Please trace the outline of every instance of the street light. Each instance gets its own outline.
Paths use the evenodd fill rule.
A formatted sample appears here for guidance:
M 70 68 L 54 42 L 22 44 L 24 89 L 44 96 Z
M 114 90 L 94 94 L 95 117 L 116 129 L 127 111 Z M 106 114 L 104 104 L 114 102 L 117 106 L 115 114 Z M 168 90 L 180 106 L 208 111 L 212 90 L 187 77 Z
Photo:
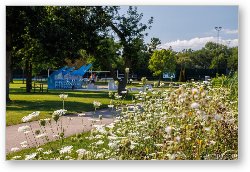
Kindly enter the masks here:
M 218 55 L 219 39 L 219 32 L 221 31 L 222 27 L 221 26 L 217 27 L 216 25 L 215 29 L 217 32 L 217 74 L 219 69 Z
M 219 32 L 221 31 L 222 27 L 221 26 L 217 27 L 216 25 L 215 29 L 217 32 L 217 46 L 219 43 Z

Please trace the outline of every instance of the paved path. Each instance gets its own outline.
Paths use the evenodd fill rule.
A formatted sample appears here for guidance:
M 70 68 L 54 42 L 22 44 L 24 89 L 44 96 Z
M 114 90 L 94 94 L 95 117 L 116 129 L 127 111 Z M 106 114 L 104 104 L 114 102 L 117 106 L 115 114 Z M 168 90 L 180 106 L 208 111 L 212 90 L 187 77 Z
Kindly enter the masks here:
M 86 112 L 85 115 L 86 116 L 70 115 L 60 117 L 60 121 L 59 124 L 63 123 L 62 124 L 66 131 L 65 132 L 65 136 L 67 137 L 84 131 L 88 131 L 92 128 L 91 126 L 92 120 L 97 120 L 94 124 L 108 124 L 113 122 L 113 119 L 112 112 L 108 109 L 97 110 L 95 115 L 93 118 L 93 112 Z M 23 149 L 20 144 L 22 142 L 27 140 L 24 133 L 20 132 L 18 132 L 18 128 L 21 126 L 27 125 L 31 125 L 33 131 L 40 129 L 40 127 L 38 121 L 34 121 L 34 122 L 18 124 L 19 125 L 14 125 L 6 127 L 6 153 L 10 152 L 11 148 L 16 147 Z M 44 131 L 49 134 L 48 135 L 50 140 L 56 140 L 52 136 L 57 133 L 57 126 L 55 122 L 53 121 L 51 125 L 46 125 L 45 129 Z M 34 139 L 30 139 L 33 140 L 28 142 L 30 147 L 34 147 L 36 145 Z M 45 142 L 40 138 L 41 139 L 36 139 L 39 144 L 41 145 L 47 142 L 45 140 Z M 100 122 L 98 119 L 99 114 L 103 116 L 103 118 Z M 28 133 L 28 137 L 30 138 L 34 138 L 32 134 L 33 133 Z

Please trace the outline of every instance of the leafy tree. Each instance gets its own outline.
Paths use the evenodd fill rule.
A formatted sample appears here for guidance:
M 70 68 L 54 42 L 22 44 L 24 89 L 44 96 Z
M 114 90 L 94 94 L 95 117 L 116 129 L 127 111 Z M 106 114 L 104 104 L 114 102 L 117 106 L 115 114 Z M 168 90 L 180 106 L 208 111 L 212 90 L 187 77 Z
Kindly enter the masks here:
M 190 49 L 184 49 L 184 50 L 176 55 L 176 61 L 178 65 L 178 67 L 180 70 L 179 81 L 181 82 L 185 82 L 186 80 L 185 75 L 185 71 L 187 67 L 191 67 L 192 63 L 191 58 L 190 58 L 193 51 Z
M 149 61 L 149 66 L 148 66 L 150 70 L 154 72 L 153 75 L 158 76 L 159 76 L 159 78 L 158 87 L 160 84 L 160 80 L 162 76 L 163 73 L 166 72 L 173 73 L 175 70 L 176 66 L 176 62 L 175 55 L 173 51 L 169 49 L 164 49 L 160 50 L 155 50 Z
M 103 24 L 104 22 L 107 27 L 110 27 L 113 32 L 117 35 L 119 39 L 119 43 L 122 48 L 120 59 L 123 62 L 122 69 L 123 72 L 126 68 L 130 68 L 130 72 L 133 66 L 137 61 L 137 57 L 139 50 L 143 47 L 140 41 L 148 34 L 144 32 L 149 28 L 149 30 L 153 21 L 153 18 L 150 18 L 147 24 L 140 23 L 142 18 L 144 14 L 140 13 L 140 15 L 137 11 L 137 7 L 131 7 L 131 5 L 127 11 L 127 14 L 122 14 L 122 15 L 118 13 L 119 8 L 117 7 L 113 7 L 99 8 L 100 16 L 104 16 L 103 19 Z M 119 81 L 118 89 L 118 93 L 122 93 L 120 92 L 126 89 L 125 88 L 127 83 L 127 77 L 125 74 L 123 80 L 119 80 L 116 75 L 115 73 L 115 69 L 113 68 L 108 69 L 110 70 L 112 75 L 115 80 Z
M 238 47 L 234 47 L 230 49 L 230 54 L 228 59 L 227 64 L 228 67 L 231 72 L 236 72 L 238 69 Z

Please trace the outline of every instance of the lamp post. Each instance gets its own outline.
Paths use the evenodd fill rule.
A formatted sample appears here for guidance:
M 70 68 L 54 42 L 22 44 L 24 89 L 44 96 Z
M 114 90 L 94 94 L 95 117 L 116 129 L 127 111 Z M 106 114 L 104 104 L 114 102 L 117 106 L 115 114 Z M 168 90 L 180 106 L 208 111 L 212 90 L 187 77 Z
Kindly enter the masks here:
M 128 82 L 129 70 L 129 68 L 125 68 L 125 70 L 127 77 L 127 84 Z
M 216 26 L 215 29 L 217 32 L 217 74 L 219 69 L 218 55 L 219 39 L 219 32 L 220 32 L 222 28 L 223 27 L 219 26 L 220 27 Z

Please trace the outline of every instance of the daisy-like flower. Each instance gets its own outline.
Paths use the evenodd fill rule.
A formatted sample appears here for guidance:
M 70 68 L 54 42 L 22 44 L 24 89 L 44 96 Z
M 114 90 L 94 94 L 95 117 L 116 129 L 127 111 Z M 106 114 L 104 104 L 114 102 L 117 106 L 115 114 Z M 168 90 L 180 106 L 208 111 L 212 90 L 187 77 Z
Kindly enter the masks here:
M 86 154 L 86 150 L 84 149 L 79 149 L 75 151 L 77 152 L 75 153 L 78 153 L 78 155 L 85 155 Z
M 166 133 L 169 134 L 171 133 L 172 129 L 172 127 L 171 126 L 167 126 L 165 129 Z
M 128 92 L 126 91 L 121 91 L 121 94 L 126 94 Z
M 61 148 L 60 152 L 59 150 L 60 154 L 67 153 L 71 153 L 73 146 L 66 146 L 62 148 Z
M 96 145 L 102 145 L 104 142 L 102 140 L 98 140 L 100 141 L 96 142 Z
M 46 136 L 47 134 L 48 133 L 43 133 L 38 135 L 37 134 L 36 138 L 42 138 Z
M 32 120 L 32 118 L 38 117 L 40 113 L 40 111 L 37 111 L 33 112 L 27 116 L 25 116 L 22 118 L 22 122 L 28 122 Z
M 33 153 L 25 156 L 25 160 L 31 160 L 35 158 L 37 154 L 38 153 Z
M 60 94 L 59 97 L 64 100 L 67 99 L 68 95 L 69 94 Z
M 97 108 L 101 106 L 101 103 L 98 101 L 94 101 L 93 104 L 94 107 Z
M 217 120 L 218 121 L 222 119 L 222 116 L 218 114 L 217 113 L 214 117 L 216 121 Z
M 17 147 L 13 147 L 12 149 L 11 147 L 11 152 L 16 152 L 20 150 L 21 149 Z
M 53 151 L 49 150 L 42 153 L 48 155 L 52 153 L 52 152 Z
M 87 115 L 84 113 L 80 113 L 82 114 L 78 114 L 78 117 L 81 117 Z
M 23 126 L 22 126 L 18 128 L 18 132 L 23 132 L 30 131 L 32 129 L 27 125 Z
M 12 160 L 16 160 L 21 159 L 21 156 L 16 156 L 12 157 Z
M 61 116 L 65 114 L 65 113 L 68 111 L 64 109 L 60 109 L 55 111 L 54 110 L 53 115 L 57 115 Z
M 191 108 L 196 109 L 198 109 L 200 105 L 196 102 L 195 102 L 191 104 Z
M 115 106 L 113 105 L 108 105 L 109 108 L 113 108 Z

